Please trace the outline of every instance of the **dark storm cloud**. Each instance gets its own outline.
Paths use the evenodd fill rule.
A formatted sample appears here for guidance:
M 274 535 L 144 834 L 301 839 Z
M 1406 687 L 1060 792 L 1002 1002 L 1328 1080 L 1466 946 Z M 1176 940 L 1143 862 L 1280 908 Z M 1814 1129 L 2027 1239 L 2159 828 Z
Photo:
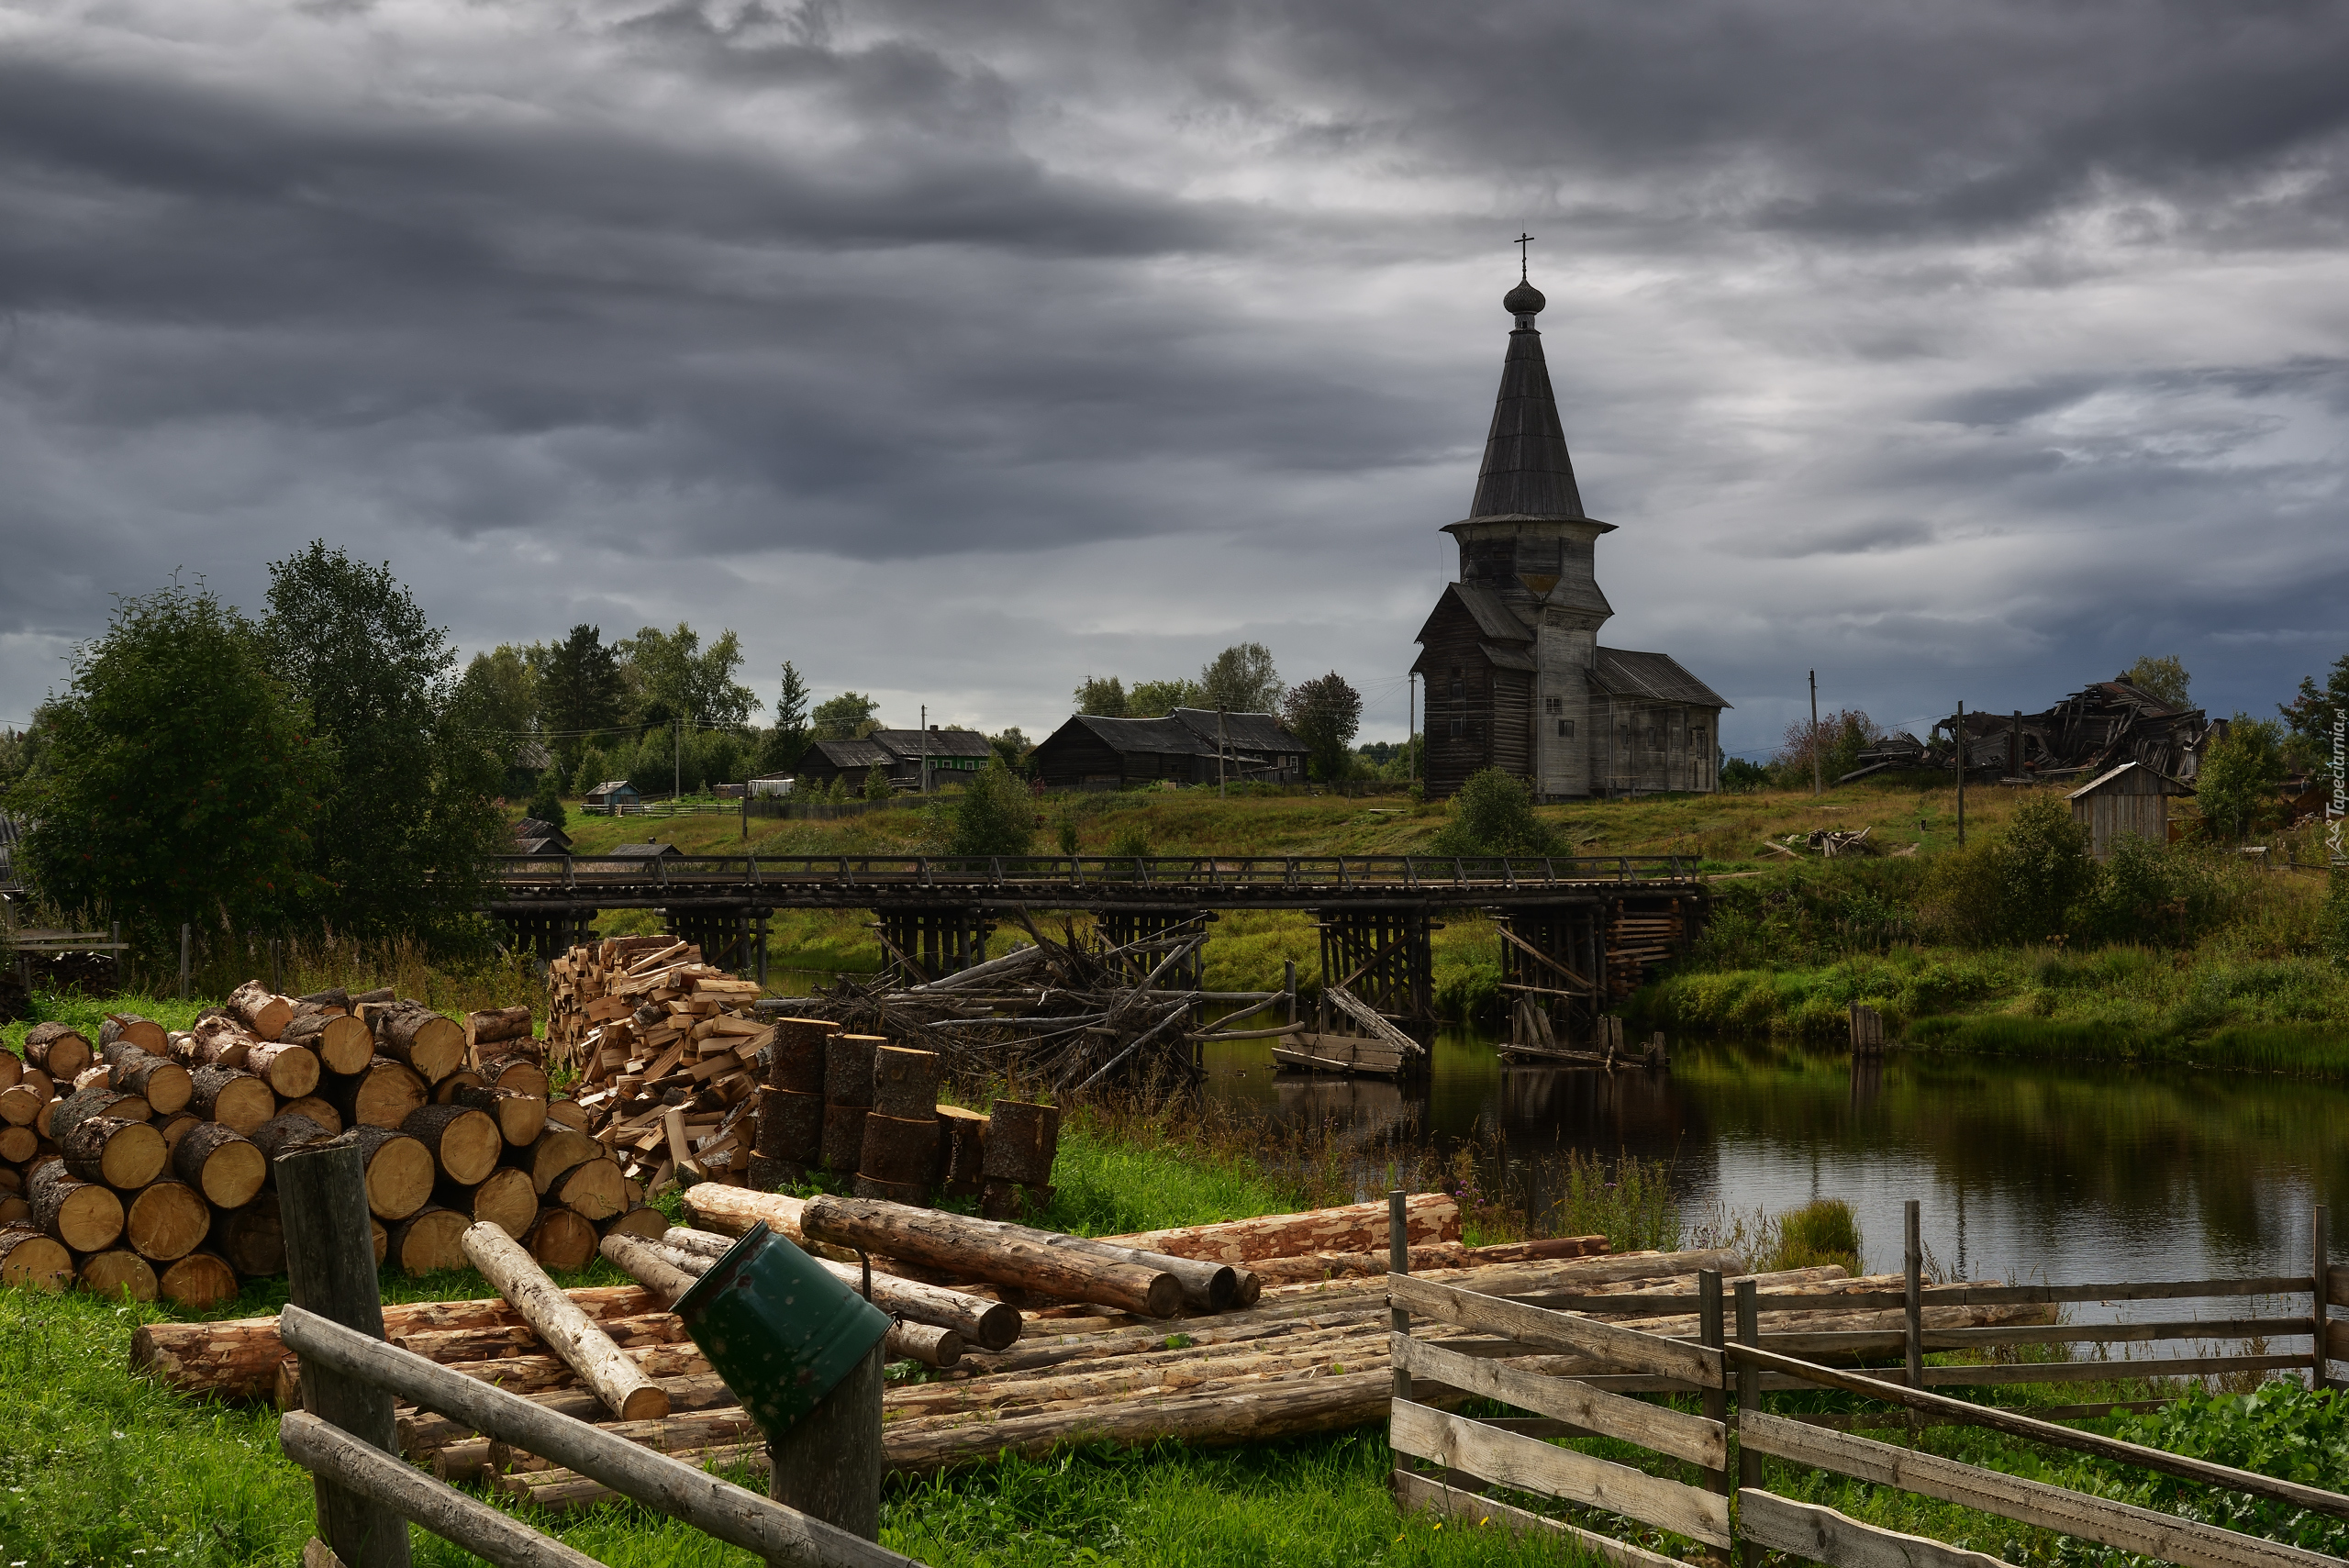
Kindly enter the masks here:
M 1625 525 L 1600 550 L 1620 645 L 1669 648 L 1731 695 L 1751 734 L 1769 732 L 1809 662 L 1891 713 L 1960 666 L 2018 686 L 2087 678 L 2157 643 L 2188 652 L 2212 692 L 2267 690 L 2344 629 L 2341 466 L 2349 391 L 2334 280 L 2349 203 L 2349 6 L 1687 4 L 1145 4 L 432 6 L 275 10 L 185 0 L 107 16 L 25 11 L 0 56 L 1 719 L 20 717 L 108 603 L 184 565 L 252 604 L 262 562 L 317 534 L 392 562 L 468 645 L 688 617 L 742 629 L 759 673 L 792 655 L 824 685 L 932 693 L 967 722 L 1043 724 L 1085 670 L 1175 673 L 1238 635 L 1392 686 L 1443 562 L 1437 535 L 1467 498 L 1499 354 L 1513 225 L 1531 227 L 1553 362 L 1593 510 Z

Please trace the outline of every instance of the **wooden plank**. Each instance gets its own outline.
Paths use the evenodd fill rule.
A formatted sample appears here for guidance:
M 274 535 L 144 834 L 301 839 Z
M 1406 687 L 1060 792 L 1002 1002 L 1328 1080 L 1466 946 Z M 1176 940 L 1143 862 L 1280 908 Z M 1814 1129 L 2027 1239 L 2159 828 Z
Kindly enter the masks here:
M 1718 1388 L 1722 1381 L 1721 1352 L 1410 1276 L 1390 1275 L 1387 1283 L 1390 1304 L 1461 1327 L 1502 1334 L 1528 1344 L 1580 1352 L 1622 1367 Z
M 1740 1443 L 1776 1457 L 1824 1469 L 1877 1485 L 1896 1486 L 1991 1514 L 2194 1568 L 2340 1568 L 2340 1561 L 2326 1555 L 1852 1435 L 1752 1412 L 1740 1420 Z
M 2023 1415 L 1804 1362 L 1754 1348 L 1735 1345 L 1726 1352 L 1736 1363 L 1803 1376 L 1818 1384 L 1930 1413 L 1937 1413 L 2023 1439 L 2187 1479 L 2343 1518 L 2349 1518 L 2349 1495 L 2262 1475 L 2043 1421 Z M 2221 1358 L 2232 1364 L 2272 1361 L 2281 1365 L 2304 1365 L 2305 1356 Z M 2084 1363 L 2076 1370 L 2091 1374 L 2117 1363 Z M 1976 1369 L 1944 1368 L 1939 1371 L 1965 1373 Z M 1994 1372 L 2026 1371 L 2022 1368 L 1993 1368 Z M 2151 1367 L 2163 1362 L 2119 1363 Z
M 1865 1524 L 1831 1508 L 1791 1501 L 1749 1486 L 1737 1493 L 1739 1534 L 1747 1541 L 1838 1568 L 2007 1568 L 2002 1560 L 1938 1541 Z
M 1389 1440 L 1394 1450 L 1459 1470 L 1505 1488 L 1554 1497 L 1614 1513 L 1714 1545 L 1731 1546 L 1729 1499 L 1527 1437 L 1504 1431 L 1410 1401 L 1394 1400 Z
M 2289 1354 L 2162 1358 L 2120 1361 L 2004 1365 L 1964 1365 L 1925 1368 L 1923 1382 L 1927 1388 L 2121 1381 L 2239 1372 L 2266 1372 L 2308 1365 L 2307 1352 Z
M 1342 986 L 1330 987 L 1324 995 L 1374 1036 L 1408 1056 L 1421 1054 L 1424 1048 Z
M 1922 1340 L 1926 1351 L 1950 1351 L 2000 1344 L 2131 1343 L 2202 1340 L 2270 1339 L 2310 1335 L 2313 1324 L 2307 1318 L 2207 1319 L 2139 1323 L 2029 1325 L 1924 1330 Z M 1811 1352 L 1866 1352 L 1904 1348 L 1906 1331 L 1897 1329 L 1879 1329 L 1763 1332 L 1761 1347 L 1790 1354 Z
M 1562 1535 L 1613 1568 L 1687 1568 L 1679 1560 L 1614 1540 L 1565 1521 L 1553 1519 L 1398 1468 L 1392 1478 L 1398 1507 L 1434 1512 L 1478 1527 L 1496 1526 L 1520 1535 Z
M 1575 1380 L 1544 1375 L 1492 1361 L 1459 1354 L 1430 1341 L 1395 1334 L 1391 1346 L 1395 1365 L 1413 1374 L 1627 1441 L 1708 1468 L 1723 1469 L 1728 1462 L 1724 1424 L 1636 1399 L 1593 1389 Z

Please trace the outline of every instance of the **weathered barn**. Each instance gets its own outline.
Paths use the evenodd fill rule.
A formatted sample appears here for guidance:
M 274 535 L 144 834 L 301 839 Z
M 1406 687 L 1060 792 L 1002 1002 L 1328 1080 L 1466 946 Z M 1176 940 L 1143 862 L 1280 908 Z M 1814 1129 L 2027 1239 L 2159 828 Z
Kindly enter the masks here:
M 513 836 L 518 852 L 529 854 L 561 854 L 569 852 L 572 840 L 561 828 L 539 818 L 526 817 L 514 824 Z
M 1166 779 L 1189 785 L 1218 783 L 1219 744 L 1222 778 L 1229 782 L 1301 783 L 1305 778 L 1305 745 L 1274 715 L 1182 708 L 1158 718 L 1119 718 L 1074 715 L 1030 752 L 1030 769 L 1047 787 L 1107 789 Z
M 886 775 L 898 761 L 890 751 L 870 740 L 820 740 L 810 742 L 801 760 L 797 791 L 827 791 L 835 780 L 845 776 L 851 792 L 860 790 L 873 767 L 880 767 Z
M 1710 791 L 1718 786 L 1719 716 L 1728 704 L 1668 655 L 1603 648 L 1597 634 L 1614 612 L 1595 580 L 1595 542 L 1615 528 L 1584 512 L 1534 320 L 1547 301 L 1523 280 L 1502 302 L 1514 319 L 1492 423 L 1469 517 L 1446 527 L 1459 545 L 1459 582 L 1449 584 L 1417 638 L 1422 651 L 1413 667 L 1426 690 L 1427 787 L 1432 795 L 1449 795 L 1475 773 L 1493 767 L 1523 778 L 1539 799 L 1670 791 Z
M 2168 840 L 2168 800 L 2195 793 L 2188 786 L 2143 763 L 2128 761 L 2067 795 L 2074 817 L 2089 829 L 2093 855 L 2100 860 L 2110 857 L 2116 838 L 2131 832 L 2156 844 Z

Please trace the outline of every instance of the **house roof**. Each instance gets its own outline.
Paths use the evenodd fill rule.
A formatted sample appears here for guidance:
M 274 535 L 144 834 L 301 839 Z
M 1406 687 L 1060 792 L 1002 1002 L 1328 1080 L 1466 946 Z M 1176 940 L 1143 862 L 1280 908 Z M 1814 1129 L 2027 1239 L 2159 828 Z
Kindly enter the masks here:
M 528 856 L 564 856 L 572 852 L 567 840 L 541 837 L 527 839 L 517 839 L 513 853 Z
M 1486 643 L 1479 643 L 1479 651 L 1496 667 L 1519 670 L 1531 673 L 1538 671 L 1538 663 L 1531 651 L 1522 647 L 1508 647 Z
M 1617 650 L 1602 647 L 1596 649 L 1597 660 L 1587 675 L 1593 686 L 1611 695 L 1636 697 L 1721 708 L 1731 706 L 1667 654 Z
M 514 824 L 513 835 L 517 840 L 550 839 L 567 844 L 570 838 L 562 829 L 549 822 L 532 817 L 526 817 Z
M 1539 291 L 1523 283 L 1503 301 L 1516 320 L 1508 339 L 1495 411 L 1469 515 L 1471 518 L 1508 517 L 1579 519 L 1585 517 L 1534 317 L 1547 303 Z
M 2156 788 L 2152 792 L 2137 791 L 2132 793 L 2152 793 L 2168 795 L 2189 795 L 2196 793 L 2191 787 L 2138 762 L 2132 761 L 2118 764 L 2085 784 L 2067 794 L 2066 800 L 2076 800 L 2102 791 L 2126 775 L 2137 775 L 2131 783 L 2143 778 L 2156 781 Z
M 841 770 L 890 766 L 898 759 L 893 751 L 871 740 L 825 740 L 812 742 L 810 750 L 819 753 L 834 767 Z
M 1070 724 L 1083 728 L 1114 751 L 1124 752 L 1184 755 L 1212 755 L 1212 745 L 1203 742 L 1192 728 L 1172 716 L 1152 718 L 1127 718 L 1075 714 L 1057 733 L 1065 732 Z
M 588 792 L 588 795 L 607 795 L 616 792 L 625 790 L 634 793 L 632 785 L 625 778 L 599 784 Z
M 598 853 L 597 859 L 639 860 L 665 859 L 681 853 L 674 844 L 660 842 L 624 843 Z
M 969 757 L 985 758 L 993 755 L 993 749 L 985 735 L 970 730 L 939 728 L 928 730 L 917 729 L 875 729 L 868 739 L 912 761 L 925 755 L 931 757 Z
M 1275 714 L 1247 712 L 1227 712 L 1221 715 L 1225 745 L 1232 749 L 1283 753 L 1303 753 L 1308 748 Z M 1168 716 L 1187 727 L 1212 753 L 1217 740 L 1219 714 L 1213 709 L 1177 707 Z

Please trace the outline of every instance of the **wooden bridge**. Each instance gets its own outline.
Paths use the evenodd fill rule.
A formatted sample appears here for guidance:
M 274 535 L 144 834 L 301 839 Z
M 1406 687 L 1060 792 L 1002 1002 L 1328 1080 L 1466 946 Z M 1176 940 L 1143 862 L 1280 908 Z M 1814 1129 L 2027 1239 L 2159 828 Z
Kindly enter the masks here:
M 1595 1018 L 1637 984 L 1646 967 L 1683 950 L 1701 927 L 1707 885 L 1689 857 L 1170 856 L 679 856 L 619 859 L 588 855 L 499 857 L 487 911 L 544 957 L 577 942 L 600 909 L 657 908 L 680 934 L 698 941 L 712 962 L 764 974 L 767 919 L 777 910 L 872 908 L 885 944 L 915 978 L 935 978 L 983 959 L 987 935 L 1004 917 L 1050 910 L 1090 912 L 1112 940 L 1130 941 L 1226 909 L 1297 910 L 1314 913 L 1320 931 L 1322 984 L 1343 984 L 1383 1012 L 1404 1019 L 1433 1017 L 1430 939 L 1442 909 L 1488 910 L 1512 933 L 1500 946 L 1505 988 L 1564 1014 Z

